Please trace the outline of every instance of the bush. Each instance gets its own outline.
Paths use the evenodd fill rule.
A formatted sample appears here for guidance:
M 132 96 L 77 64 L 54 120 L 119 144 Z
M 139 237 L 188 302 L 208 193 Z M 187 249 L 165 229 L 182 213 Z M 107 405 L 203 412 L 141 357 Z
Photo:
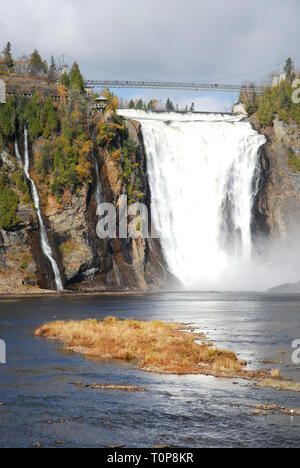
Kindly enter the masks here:
M 17 225 L 20 221 L 17 216 L 17 212 L 19 200 L 15 192 L 9 187 L 8 183 L 8 179 L 6 174 L 1 174 L 0 181 L 0 227 L 4 229 L 11 229 Z

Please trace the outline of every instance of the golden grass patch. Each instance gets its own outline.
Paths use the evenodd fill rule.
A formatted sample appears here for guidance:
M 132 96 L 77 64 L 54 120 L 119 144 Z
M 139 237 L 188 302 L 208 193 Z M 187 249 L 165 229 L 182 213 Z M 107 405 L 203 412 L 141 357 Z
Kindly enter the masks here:
M 34 335 L 54 340 L 62 343 L 66 349 L 82 354 L 90 358 L 117 360 L 136 363 L 142 370 L 154 372 L 176 374 L 200 374 L 227 377 L 238 377 L 250 379 L 263 375 L 245 370 L 246 362 L 238 360 L 234 352 L 215 348 L 210 343 L 198 342 L 200 336 L 182 330 L 182 324 L 154 321 L 120 320 L 114 317 L 108 317 L 102 321 L 93 320 L 64 322 L 58 321 L 47 324 L 38 329 Z

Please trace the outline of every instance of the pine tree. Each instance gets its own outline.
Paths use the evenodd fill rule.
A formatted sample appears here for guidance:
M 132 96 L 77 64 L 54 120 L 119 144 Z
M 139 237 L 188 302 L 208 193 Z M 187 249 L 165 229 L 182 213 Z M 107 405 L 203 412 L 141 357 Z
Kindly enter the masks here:
M 8 71 L 11 72 L 14 70 L 14 61 L 12 57 L 11 48 L 11 44 L 12 43 L 8 42 L 2 53 L 3 53 L 4 59 L 4 61 L 3 62 Z
M 36 48 L 32 54 L 31 53 L 30 60 L 30 65 L 29 63 L 30 69 L 30 74 L 33 75 L 39 75 L 43 73 L 45 73 L 46 65 L 43 61 L 39 53 Z
M 44 135 L 43 133 L 44 138 L 48 138 L 50 134 L 58 129 L 58 123 L 59 123 L 56 111 L 54 107 L 53 100 L 51 96 L 49 96 L 45 102 L 45 103 L 42 110 L 42 116 L 44 124 Z
M 135 104 L 133 100 L 131 99 L 129 103 L 129 109 L 134 109 L 135 108 Z
M 67 89 L 70 85 L 70 79 L 67 73 L 63 73 L 61 77 L 61 81 L 62 85 L 66 87 Z
M 166 104 L 166 110 L 169 111 L 174 111 L 175 109 L 173 104 L 172 102 L 168 97 Z
M 291 58 L 289 58 L 286 60 L 286 64 L 284 68 L 284 72 L 286 73 L 287 77 L 291 77 L 292 73 L 294 70 L 294 64 Z
M 70 75 L 70 87 L 76 89 L 78 92 L 82 93 L 85 91 L 85 87 L 83 77 L 80 71 L 79 65 L 75 62 L 72 67 Z
M 143 110 L 144 108 L 144 104 L 142 99 L 141 99 L 137 102 L 136 107 L 136 109 L 139 110 Z
M 57 78 L 57 69 L 55 60 L 53 56 L 51 56 L 50 67 L 49 66 L 48 77 L 50 82 L 54 82 Z
M 2 132 L 5 137 L 10 138 L 15 135 L 16 127 L 16 112 L 15 101 L 13 97 L 9 97 L 5 105 L 1 107 L 0 112 L 0 128 Z

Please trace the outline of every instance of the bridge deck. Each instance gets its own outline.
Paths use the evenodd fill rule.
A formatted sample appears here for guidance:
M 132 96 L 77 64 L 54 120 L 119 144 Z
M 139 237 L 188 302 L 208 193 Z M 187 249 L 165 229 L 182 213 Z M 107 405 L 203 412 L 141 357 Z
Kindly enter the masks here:
M 99 87 L 122 88 L 151 89 L 166 89 L 183 90 L 198 91 L 202 90 L 211 91 L 239 92 L 242 90 L 246 90 L 249 92 L 254 92 L 261 95 L 264 91 L 264 88 L 260 87 L 247 86 L 243 85 L 232 85 L 222 84 L 202 83 L 176 82 L 161 82 L 155 81 L 151 82 L 145 81 L 129 81 L 107 80 L 87 80 L 85 83 L 86 87 Z

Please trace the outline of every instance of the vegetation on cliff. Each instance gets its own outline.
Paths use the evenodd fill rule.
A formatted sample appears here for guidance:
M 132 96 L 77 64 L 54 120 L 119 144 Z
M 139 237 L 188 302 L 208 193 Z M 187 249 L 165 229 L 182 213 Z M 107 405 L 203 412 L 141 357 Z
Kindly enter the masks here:
M 296 89 L 292 85 L 296 76 L 294 70 L 293 62 L 289 58 L 286 63 L 285 70 L 286 78 L 276 85 L 271 87 L 267 86 L 261 96 L 252 91 L 242 90 L 240 97 L 240 102 L 244 104 L 247 112 L 251 115 L 256 113 L 258 119 L 262 127 L 271 126 L 276 118 L 285 122 L 293 121 L 298 125 L 300 125 L 300 105 L 293 100 L 292 96 Z
M 250 116 L 254 114 L 262 128 L 272 127 L 276 119 L 289 125 L 300 126 L 300 105 L 295 98 L 295 93 L 299 98 L 299 93 L 295 87 L 294 82 L 296 75 L 293 62 L 289 57 L 284 68 L 285 75 L 282 80 L 278 79 L 278 83 L 273 83 L 273 86 L 267 86 L 261 96 L 252 91 L 243 90 L 240 95 L 240 102 L 244 104 L 246 110 Z M 287 150 L 287 163 L 292 172 L 296 174 L 300 171 L 300 156 L 290 146 Z

